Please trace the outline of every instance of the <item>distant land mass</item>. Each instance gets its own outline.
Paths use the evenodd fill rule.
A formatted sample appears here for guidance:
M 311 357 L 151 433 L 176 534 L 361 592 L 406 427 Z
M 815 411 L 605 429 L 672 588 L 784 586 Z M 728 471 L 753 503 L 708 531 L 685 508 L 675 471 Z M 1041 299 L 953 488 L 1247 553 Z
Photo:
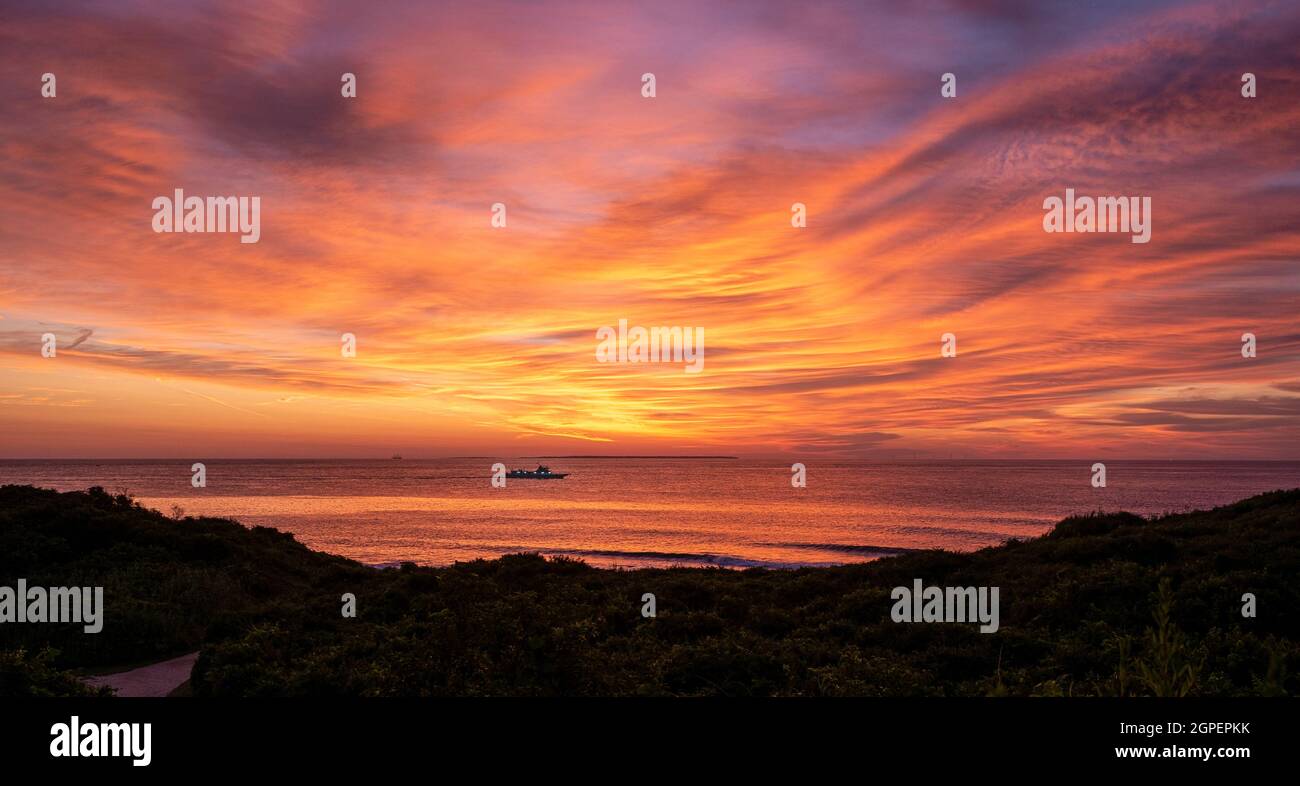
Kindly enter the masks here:
M 517 458 L 528 459 L 656 459 L 721 459 L 738 460 L 738 456 L 716 455 L 539 455 L 537 456 L 522 456 Z

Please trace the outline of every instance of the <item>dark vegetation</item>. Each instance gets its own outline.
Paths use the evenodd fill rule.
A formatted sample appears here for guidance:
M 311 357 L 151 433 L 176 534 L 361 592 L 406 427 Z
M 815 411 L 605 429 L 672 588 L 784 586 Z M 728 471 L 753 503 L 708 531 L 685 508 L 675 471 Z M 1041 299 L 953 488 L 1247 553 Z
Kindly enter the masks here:
M 65 695 L 82 690 L 68 670 L 158 660 L 202 648 L 192 681 L 194 695 L 629 695 L 1295 695 L 1300 683 L 1300 490 L 1265 494 L 1221 508 L 1148 520 L 1122 513 L 1068 518 L 1044 537 L 971 553 L 916 552 L 861 565 L 788 571 L 693 569 L 607 571 L 570 560 L 519 555 L 446 567 L 379 570 L 305 548 L 286 533 L 215 519 L 172 519 L 100 489 L 69 493 L 9 485 L 0 489 L 0 585 L 105 586 L 105 628 L 99 635 L 83 634 L 79 625 L 0 624 L 0 695 Z M 896 624 L 890 620 L 890 589 L 919 578 L 927 585 L 1001 587 L 1001 630 L 982 635 L 974 624 Z M 340 614 L 342 593 L 356 594 L 358 616 L 347 620 Z M 643 619 L 641 596 L 656 594 L 658 617 Z M 1258 617 L 1242 617 L 1242 594 L 1257 596 Z

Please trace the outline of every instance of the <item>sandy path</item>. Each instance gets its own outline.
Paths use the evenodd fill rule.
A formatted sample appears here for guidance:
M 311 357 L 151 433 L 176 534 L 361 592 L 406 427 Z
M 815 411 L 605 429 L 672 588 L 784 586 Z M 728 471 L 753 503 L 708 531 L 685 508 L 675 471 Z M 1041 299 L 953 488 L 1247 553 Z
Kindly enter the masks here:
M 105 686 L 116 689 L 118 697 L 164 697 L 188 680 L 199 653 L 195 652 L 166 661 L 153 664 L 128 671 L 85 678 L 86 682 L 94 686 Z

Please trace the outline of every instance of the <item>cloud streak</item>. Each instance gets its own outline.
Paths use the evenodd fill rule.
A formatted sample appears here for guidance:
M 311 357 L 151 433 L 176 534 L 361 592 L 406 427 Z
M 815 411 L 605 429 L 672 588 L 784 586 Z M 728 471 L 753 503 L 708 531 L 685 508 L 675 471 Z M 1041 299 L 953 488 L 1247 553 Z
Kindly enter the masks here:
M 1048 11 L 1005 2 L 960 2 L 937 10 L 848 4 L 616 7 L 593 3 L 404 5 L 363 17 L 341 4 L 283 2 L 263 6 L 16 4 L 0 36 L 0 193 L 10 211 L 0 228 L 1 394 L 37 399 L 32 389 L 76 380 L 103 409 L 74 436 L 38 403 L 0 409 L 12 456 L 54 443 L 67 456 L 109 444 L 145 456 L 179 440 L 259 453 L 290 443 L 301 455 L 547 451 L 597 443 L 617 452 L 815 453 L 828 455 L 1121 456 L 1296 458 L 1300 365 L 1298 248 L 1300 15 L 1293 3 L 1102 5 Z M 619 321 L 706 328 L 706 373 L 594 363 L 595 329 Z M 1118 235 L 1049 235 L 1041 231 L 1042 199 L 1064 191 L 1152 196 L 1153 242 L 1141 247 Z M 262 196 L 262 242 L 242 246 L 226 235 L 153 234 L 150 201 L 179 187 L 190 193 Z M 66 342 L 55 360 L 39 357 L 39 334 L 50 328 Z M 939 73 L 958 73 L 958 99 L 939 98 Z M 40 99 L 39 75 L 57 73 L 59 97 Z M 1257 73 L 1259 98 L 1240 98 L 1239 75 Z M 489 227 L 491 203 L 508 204 L 509 228 Z M 339 97 L 341 73 L 357 73 L 358 98 Z M 1240 358 L 1241 333 L 1258 335 L 1259 357 Z M 790 228 L 791 203 L 808 205 L 808 228 Z M 957 334 L 959 357 L 939 357 L 940 335 Z M 358 358 L 340 358 L 339 335 L 358 336 Z M 657 73 L 658 98 L 640 97 L 643 72 Z

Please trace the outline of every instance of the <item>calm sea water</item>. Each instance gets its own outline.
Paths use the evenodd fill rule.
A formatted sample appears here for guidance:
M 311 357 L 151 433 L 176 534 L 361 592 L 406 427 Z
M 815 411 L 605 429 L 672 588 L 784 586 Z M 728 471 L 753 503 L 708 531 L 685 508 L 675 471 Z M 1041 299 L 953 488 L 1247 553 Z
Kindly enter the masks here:
M 169 512 L 175 504 L 191 515 L 221 516 L 289 531 L 311 547 L 376 565 L 410 561 L 433 565 L 523 551 L 574 556 L 599 566 L 694 565 L 793 567 L 869 560 L 896 549 L 931 548 L 970 550 L 1044 532 L 1064 516 L 1098 510 L 1127 510 L 1143 515 L 1216 506 L 1269 490 L 1300 487 L 1300 462 L 1108 462 L 1108 488 L 1092 488 L 1089 462 L 937 462 L 809 464 L 807 489 L 791 488 L 789 463 L 717 459 L 550 459 L 553 471 L 573 473 L 564 480 L 509 480 L 505 490 L 489 486 L 491 459 L 405 460 L 369 461 L 209 460 L 206 489 L 191 487 L 190 461 L 0 461 L 0 484 L 19 483 L 70 490 L 99 485 L 111 491 L 129 490 L 146 506 Z M 533 466 L 537 461 L 514 460 L 508 466 Z

